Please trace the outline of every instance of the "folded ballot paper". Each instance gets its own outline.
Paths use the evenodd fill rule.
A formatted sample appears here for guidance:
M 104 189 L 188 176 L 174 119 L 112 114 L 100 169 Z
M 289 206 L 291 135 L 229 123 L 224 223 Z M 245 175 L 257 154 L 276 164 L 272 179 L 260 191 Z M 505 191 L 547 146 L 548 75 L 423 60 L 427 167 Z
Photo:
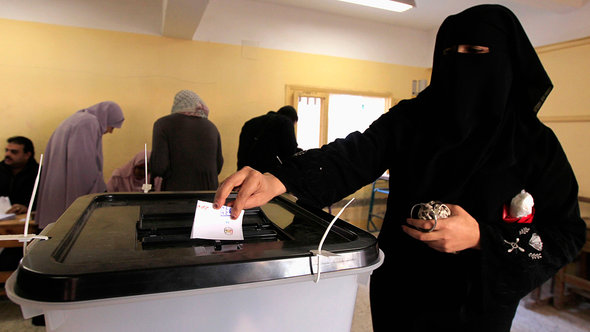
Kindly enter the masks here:
M 6 213 L 11 207 L 12 206 L 9 198 L 10 197 L 2 196 L 0 198 L 0 221 L 3 220 L 15 219 L 15 214 L 13 213 Z
M 217 240 L 243 240 L 242 222 L 243 220 L 244 211 L 242 211 L 238 218 L 233 221 L 230 217 L 230 207 L 224 206 L 217 210 L 213 208 L 212 203 L 198 200 L 197 203 L 194 220 L 191 233 L 191 238 L 195 238 Z

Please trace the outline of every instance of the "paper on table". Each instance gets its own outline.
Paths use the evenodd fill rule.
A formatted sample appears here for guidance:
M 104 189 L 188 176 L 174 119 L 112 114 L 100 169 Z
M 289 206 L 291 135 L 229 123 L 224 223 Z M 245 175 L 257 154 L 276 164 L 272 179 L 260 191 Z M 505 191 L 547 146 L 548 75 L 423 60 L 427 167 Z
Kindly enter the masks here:
M 8 196 L 0 196 L 0 214 L 3 214 L 12 207 L 12 205 Z
M 230 217 L 230 207 L 224 206 L 217 210 L 213 208 L 212 203 L 198 200 L 197 203 L 194 221 L 191 234 L 191 238 L 195 238 L 219 240 L 243 240 L 242 222 L 244 213 L 243 210 L 238 218 L 233 221 Z
M 7 220 L 9 220 L 16 219 L 16 215 L 13 213 L 6 214 L 4 213 L 0 213 L 0 221 Z
M 1 196 L 0 199 L 0 220 L 4 220 L 15 219 L 15 214 L 13 213 L 6 213 L 12 206 L 9 197 L 5 196 Z

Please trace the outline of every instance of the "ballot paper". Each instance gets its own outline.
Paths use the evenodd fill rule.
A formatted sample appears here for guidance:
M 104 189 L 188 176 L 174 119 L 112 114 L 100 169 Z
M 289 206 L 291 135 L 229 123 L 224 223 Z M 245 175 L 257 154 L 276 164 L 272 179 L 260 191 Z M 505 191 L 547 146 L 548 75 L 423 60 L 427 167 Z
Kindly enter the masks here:
M 5 196 L 1 196 L 0 199 L 0 220 L 4 220 L 15 219 L 15 214 L 13 213 L 6 213 L 6 211 L 10 209 L 12 206 L 9 197 Z
M 230 207 L 224 206 L 217 210 L 213 208 L 212 203 L 198 200 L 197 203 L 195 215 L 191 234 L 191 238 L 209 239 L 216 240 L 243 240 L 242 222 L 244 213 L 243 210 L 238 218 L 233 221 L 230 217 Z
M 0 196 L 0 213 L 4 213 L 12 207 L 9 197 L 5 196 Z

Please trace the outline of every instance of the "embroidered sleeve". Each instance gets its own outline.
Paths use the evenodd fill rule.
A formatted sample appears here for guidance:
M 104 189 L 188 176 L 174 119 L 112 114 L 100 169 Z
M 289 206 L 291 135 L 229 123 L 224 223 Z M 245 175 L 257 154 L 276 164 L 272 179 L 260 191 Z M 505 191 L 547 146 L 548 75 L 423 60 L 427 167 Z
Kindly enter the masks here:
M 573 260 L 577 255 L 585 240 L 585 224 L 580 216 L 577 199 L 578 187 L 572 169 L 558 143 L 553 155 L 548 155 L 545 164 L 536 166 L 540 171 L 532 172 L 533 176 L 528 180 L 529 188 L 525 188 L 535 200 L 528 215 L 511 216 L 509 207 L 505 206 L 503 216 L 498 216 L 496 220 L 480 222 L 482 269 L 484 285 L 497 301 L 514 301 L 521 298 L 550 278 L 562 267 Z

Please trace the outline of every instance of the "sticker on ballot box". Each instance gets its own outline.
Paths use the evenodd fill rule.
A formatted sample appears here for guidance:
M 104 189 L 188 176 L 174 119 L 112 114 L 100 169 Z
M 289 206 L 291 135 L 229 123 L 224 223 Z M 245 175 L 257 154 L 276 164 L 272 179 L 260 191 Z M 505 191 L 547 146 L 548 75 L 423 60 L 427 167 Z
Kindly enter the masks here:
M 227 206 L 223 206 L 219 209 L 214 209 L 212 203 L 198 200 L 197 203 L 193 225 L 191 234 L 191 238 L 209 239 L 216 240 L 243 240 L 242 222 L 244 213 L 244 211 L 242 211 L 238 218 L 233 221 L 230 217 L 231 208 Z

